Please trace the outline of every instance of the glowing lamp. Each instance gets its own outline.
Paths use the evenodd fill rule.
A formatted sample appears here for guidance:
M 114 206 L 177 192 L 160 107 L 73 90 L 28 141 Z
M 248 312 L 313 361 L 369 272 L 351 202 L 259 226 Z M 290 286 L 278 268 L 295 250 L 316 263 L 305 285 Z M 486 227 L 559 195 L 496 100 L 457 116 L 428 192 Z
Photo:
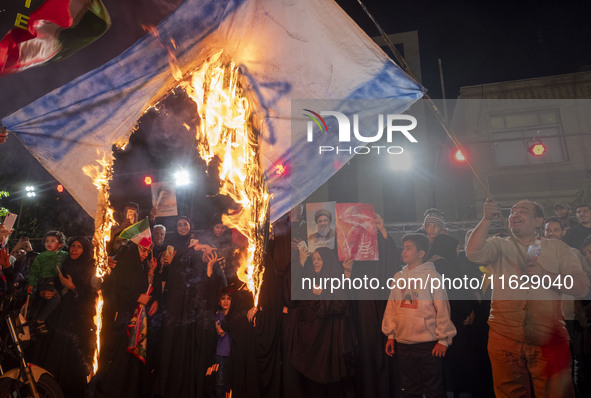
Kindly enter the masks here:
M 64 192 L 64 188 L 62 184 L 58 184 L 56 189 L 58 189 L 56 190 L 60 193 L 63 193 Z
M 148 186 L 152 184 L 152 177 L 150 176 L 145 176 L 144 181 L 145 185 L 149 185 Z
M 278 162 L 279 163 L 274 164 L 273 169 L 273 174 L 279 176 L 283 176 L 287 174 L 288 174 L 288 168 L 286 164 Z
M 175 182 L 176 186 L 183 186 L 187 185 L 191 183 L 191 177 L 188 171 L 186 170 L 178 170 L 178 171 L 174 173 Z
M 538 157 L 544 155 L 547 149 L 545 145 L 541 142 L 538 142 L 533 144 L 528 147 L 528 152 L 532 155 Z
M 26 196 L 30 198 L 36 196 L 35 189 L 35 187 L 33 186 L 26 186 L 25 188 L 26 192 Z
M 459 163 L 464 163 L 466 160 L 466 158 L 460 149 L 457 149 L 455 153 L 454 154 L 454 160 Z

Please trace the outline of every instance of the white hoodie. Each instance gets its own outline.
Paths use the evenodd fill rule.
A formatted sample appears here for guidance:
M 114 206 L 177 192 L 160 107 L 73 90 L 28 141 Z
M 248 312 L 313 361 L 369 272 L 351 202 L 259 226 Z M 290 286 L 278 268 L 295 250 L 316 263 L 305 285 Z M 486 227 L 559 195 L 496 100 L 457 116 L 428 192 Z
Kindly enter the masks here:
M 435 268 L 434 263 L 426 262 L 411 270 L 406 266 L 394 276 L 395 283 L 390 295 L 384 315 L 382 325 L 382 332 L 390 338 L 405 344 L 413 344 L 432 341 L 436 341 L 445 346 L 449 346 L 457 332 L 450 318 L 450 307 L 445 288 L 434 289 L 432 295 L 429 279 L 440 278 Z M 417 280 L 413 283 L 413 278 Z

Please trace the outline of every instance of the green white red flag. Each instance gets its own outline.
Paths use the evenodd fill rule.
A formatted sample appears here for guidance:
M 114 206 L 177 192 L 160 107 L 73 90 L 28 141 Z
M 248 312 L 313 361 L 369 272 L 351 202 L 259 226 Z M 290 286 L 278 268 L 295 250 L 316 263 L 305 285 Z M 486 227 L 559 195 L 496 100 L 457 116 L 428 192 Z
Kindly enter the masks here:
M 134 224 L 122 231 L 119 237 L 123 239 L 128 239 L 140 246 L 150 250 L 153 245 L 150 228 L 148 219 L 146 218 L 137 223 Z
M 18 72 L 34 66 L 40 65 L 48 61 L 62 59 L 67 57 L 98 38 L 111 26 L 110 16 L 101 0 L 11 0 L 3 12 L 0 34 L 4 34 L 0 40 L 0 75 Z

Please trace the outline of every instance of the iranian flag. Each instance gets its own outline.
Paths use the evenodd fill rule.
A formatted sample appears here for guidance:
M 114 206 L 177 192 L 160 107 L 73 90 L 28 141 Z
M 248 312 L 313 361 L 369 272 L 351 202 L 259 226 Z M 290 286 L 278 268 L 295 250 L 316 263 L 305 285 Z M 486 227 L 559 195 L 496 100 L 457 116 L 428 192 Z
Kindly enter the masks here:
M 146 218 L 141 221 L 130 226 L 122 231 L 119 237 L 123 239 L 128 239 L 140 246 L 141 246 L 147 249 L 151 249 L 153 243 L 148 219 Z
M 110 16 L 101 0 L 11 0 L 3 16 L 0 45 L 0 75 L 18 72 L 44 63 L 50 60 L 57 60 L 65 58 L 100 37 L 111 25 Z

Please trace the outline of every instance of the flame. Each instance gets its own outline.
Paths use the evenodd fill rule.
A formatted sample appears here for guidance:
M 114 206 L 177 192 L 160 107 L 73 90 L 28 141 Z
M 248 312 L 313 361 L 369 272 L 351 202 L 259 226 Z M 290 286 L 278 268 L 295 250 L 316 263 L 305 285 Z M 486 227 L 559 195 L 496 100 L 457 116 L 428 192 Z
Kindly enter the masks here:
M 197 103 L 201 122 L 197 129 L 198 153 L 208 164 L 216 155 L 220 161 L 220 193 L 231 197 L 239 208 L 229 215 L 224 215 L 223 222 L 239 231 L 246 239 L 248 243 L 246 251 L 240 253 L 237 274 L 253 294 L 256 307 L 262 282 L 264 245 L 267 237 L 266 228 L 268 224 L 270 198 L 260 161 L 258 139 L 258 133 L 253 127 L 250 104 L 241 87 L 239 69 L 234 63 L 224 60 L 221 51 L 208 60 L 192 74 L 190 83 L 185 80 L 178 85 Z M 113 157 L 104 155 L 97 165 L 83 166 L 84 173 L 92 179 L 99 192 L 93 243 L 95 248 L 96 276 L 101 279 L 109 272 L 107 248 L 112 227 L 116 224 L 109 198 L 109 183 L 113 175 Z M 93 362 L 93 370 L 89 377 L 97 373 L 100 353 L 100 334 L 102 326 L 101 318 L 104 301 L 101 290 L 98 292 L 94 321 L 96 325 L 96 344 Z M 176 80 L 182 79 L 182 74 L 172 50 L 175 46 L 169 47 L 171 69 Z M 114 144 L 120 148 L 125 148 L 129 139 L 122 139 Z M 147 27 L 150 33 L 158 37 L 157 29 Z M 151 107 L 158 109 L 158 102 Z
M 109 271 L 108 262 L 107 245 L 110 239 L 110 233 L 111 229 L 116 223 L 114 219 L 114 212 L 110 204 L 109 197 L 109 183 L 112 178 L 113 174 L 112 164 L 113 160 L 112 156 L 108 157 L 104 154 L 101 160 L 97 161 L 98 165 L 88 165 L 83 167 L 83 172 L 92 179 L 99 192 L 98 198 L 97 211 L 95 218 L 95 232 L 93 237 L 94 255 L 96 267 L 96 277 L 101 278 Z M 101 315 L 102 315 L 103 301 L 102 292 L 99 290 L 96 302 L 94 320 L 96 327 L 96 345 L 93 360 L 93 368 L 92 372 L 88 377 L 92 377 L 98 369 L 98 360 L 100 353 L 100 334 L 102 326 Z
M 178 81 L 182 80 L 183 76 L 182 72 L 178 65 L 178 61 L 175 53 L 176 47 L 176 42 L 171 39 L 170 44 L 166 44 L 162 42 L 163 47 L 167 49 L 169 57 L 168 61 L 171 72 L 174 78 Z M 152 25 L 146 26 L 147 25 L 142 25 L 143 30 L 156 38 L 160 39 L 159 33 L 156 27 Z
M 93 375 L 97 372 L 98 368 L 98 364 L 100 353 L 100 333 L 102 329 L 102 313 L 104 301 L 101 289 L 98 293 L 95 306 L 96 310 L 94 315 L 93 320 L 96 326 L 96 341 L 95 350 L 93 356 L 93 368 L 91 372 L 87 377 L 87 382 L 89 382 Z
M 184 88 L 189 96 L 196 102 L 201 122 L 197 129 L 198 153 L 208 163 L 216 156 L 220 159 L 219 174 L 221 185 L 219 193 L 230 196 L 239 207 L 237 211 L 223 217 L 223 223 L 237 229 L 248 240 L 248 246 L 244 255 L 239 258 L 240 262 L 237 275 L 247 286 L 253 294 L 256 307 L 262 281 L 262 261 L 266 237 L 265 228 L 267 224 L 270 195 L 267 188 L 260 161 L 257 131 L 253 127 L 250 104 L 241 87 L 239 69 L 234 62 L 225 60 L 220 51 L 209 59 L 192 74 L 190 84 L 185 84 Z

